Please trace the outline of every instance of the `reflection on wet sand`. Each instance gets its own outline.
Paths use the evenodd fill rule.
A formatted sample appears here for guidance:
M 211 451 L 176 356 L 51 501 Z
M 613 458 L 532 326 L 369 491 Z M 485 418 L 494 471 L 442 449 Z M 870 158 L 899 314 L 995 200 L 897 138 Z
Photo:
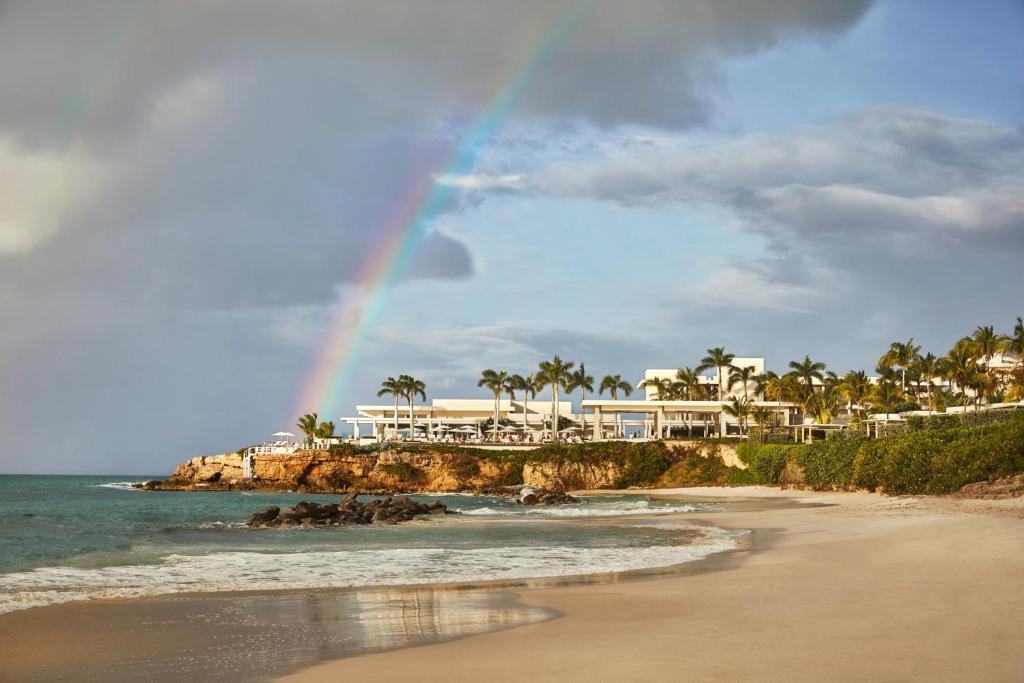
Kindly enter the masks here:
M 444 589 L 377 589 L 355 591 L 186 596 L 113 603 L 75 603 L 0 615 L 0 660 L 5 662 L 4 680 L 22 681 L 66 680 L 70 670 L 78 681 L 141 680 L 153 681 L 248 680 L 281 674 L 320 660 L 441 641 L 550 619 L 550 612 L 515 603 L 511 594 L 497 591 Z M 74 646 L 55 649 L 53 643 L 70 643 Z

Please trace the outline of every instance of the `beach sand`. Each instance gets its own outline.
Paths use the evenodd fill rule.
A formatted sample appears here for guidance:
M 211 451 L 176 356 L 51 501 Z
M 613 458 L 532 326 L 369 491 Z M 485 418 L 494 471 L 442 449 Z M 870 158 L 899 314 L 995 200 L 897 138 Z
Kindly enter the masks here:
M 685 489 L 639 493 L 675 498 L 728 500 L 722 512 L 681 514 L 657 519 L 749 530 L 736 549 L 662 573 L 522 589 L 399 589 L 198 594 L 60 605 L 0 615 L 0 680 L 245 680 L 283 676 L 282 681 L 551 681 L 746 680 L 769 681 L 872 680 L 1024 680 L 1024 500 L 982 501 L 939 498 L 893 498 L 867 493 L 818 493 L 751 487 L 739 489 Z M 387 651 L 361 655 L 370 647 Z
M 756 497 L 801 501 L 799 508 L 752 503 L 743 509 L 704 516 L 706 522 L 730 528 L 754 530 L 744 548 L 692 565 L 693 571 L 657 579 L 523 591 L 522 603 L 559 612 L 562 618 L 455 641 L 328 662 L 280 679 L 300 683 L 346 680 L 489 681 L 592 681 L 709 680 L 726 681 L 919 680 L 1024 681 L 1024 500 L 980 501 L 927 498 L 892 498 L 871 494 L 754 490 L 690 489 L 660 492 L 667 496 Z

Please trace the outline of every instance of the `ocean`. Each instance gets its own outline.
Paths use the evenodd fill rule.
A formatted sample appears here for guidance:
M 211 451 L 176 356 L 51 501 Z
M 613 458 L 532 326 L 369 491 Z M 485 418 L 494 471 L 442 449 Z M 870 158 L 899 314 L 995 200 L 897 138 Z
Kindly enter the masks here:
M 633 515 L 662 515 L 678 512 L 714 512 L 714 504 L 658 501 L 635 495 L 591 498 L 581 505 L 551 508 L 524 507 L 498 497 L 464 495 L 412 496 L 419 501 L 439 501 L 462 513 L 402 525 L 331 528 L 249 529 L 244 522 L 254 512 L 269 505 L 288 506 L 302 500 L 338 502 L 338 495 L 238 492 L 144 492 L 130 487 L 146 477 L 0 475 L 0 613 L 76 600 L 148 596 L 184 592 L 413 585 L 531 579 L 660 568 L 695 560 L 735 547 L 735 534 L 714 527 L 683 525 L 676 519 L 633 519 Z

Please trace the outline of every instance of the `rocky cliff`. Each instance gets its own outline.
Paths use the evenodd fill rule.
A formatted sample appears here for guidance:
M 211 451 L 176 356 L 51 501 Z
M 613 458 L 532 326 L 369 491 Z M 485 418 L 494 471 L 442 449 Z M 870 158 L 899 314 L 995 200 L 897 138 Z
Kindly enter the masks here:
M 589 464 L 566 462 L 526 462 L 523 452 L 516 457 L 483 457 L 458 453 L 415 452 L 388 450 L 362 454 L 334 454 L 318 449 L 289 454 L 256 456 L 253 460 L 253 478 L 243 479 L 243 456 L 233 453 L 196 457 L 177 466 L 168 479 L 152 487 L 163 490 L 216 490 L 255 489 L 318 492 L 360 491 L 373 492 L 443 492 L 496 490 L 504 486 L 526 485 L 544 489 L 558 490 L 612 487 L 622 476 L 622 466 L 612 462 Z

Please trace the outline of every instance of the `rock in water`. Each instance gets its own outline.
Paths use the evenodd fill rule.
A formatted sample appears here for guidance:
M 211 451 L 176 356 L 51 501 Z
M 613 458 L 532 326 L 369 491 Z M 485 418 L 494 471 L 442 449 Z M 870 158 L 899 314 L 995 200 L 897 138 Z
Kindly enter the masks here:
M 562 491 L 549 491 L 542 489 L 533 489 L 525 486 L 521 491 L 518 500 L 519 503 L 525 505 L 544 505 L 548 506 L 555 505 L 574 504 L 581 503 L 582 501 Z
M 359 503 L 355 494 L 347 494 L 339 504 L 321 505 L 317 503 L 302 501 L 291 507 L 280 510 L 276 507 L 268 508 L 253 515 L 247 523 L 248 526 L 261 528 L 285 526 L 343 526 L 357 524 L 391 525 L 412 520 L 418 517 L 439 514 L 454 514 L 439 502 L 428 505 L 419 503 L 406 496 L 373 500 L 363 504 Z
M 271 506 L 252 515 L 247 524 L 248 526 L 257 527 L 266 526 L 277 520 L 280 510 L 277 506 Z

